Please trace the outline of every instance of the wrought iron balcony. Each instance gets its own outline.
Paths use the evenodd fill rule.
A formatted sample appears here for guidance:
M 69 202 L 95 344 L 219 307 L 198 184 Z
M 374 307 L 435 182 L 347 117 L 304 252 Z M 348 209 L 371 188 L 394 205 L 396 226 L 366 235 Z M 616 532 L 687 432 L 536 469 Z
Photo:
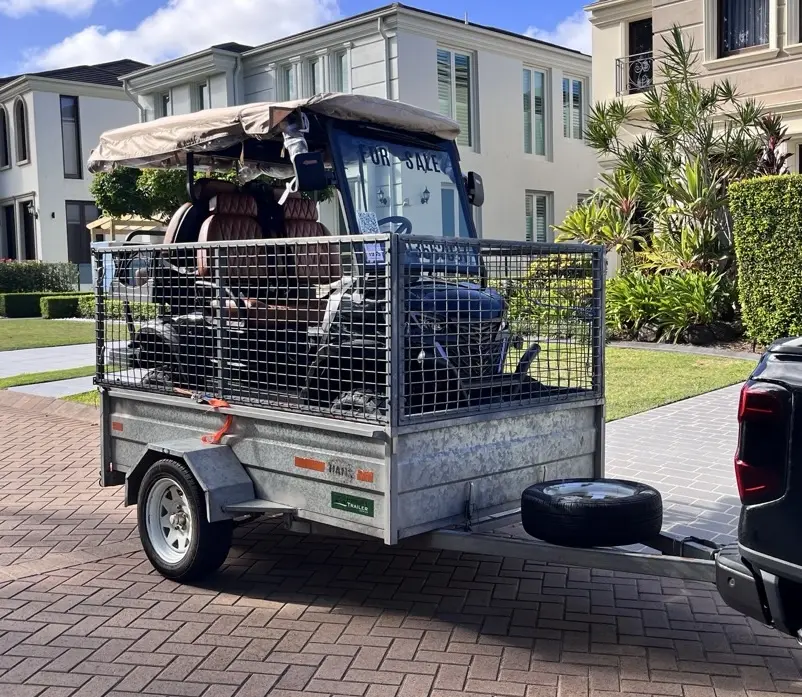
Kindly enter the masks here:
M 616 59 L 616 92 L 617 96 L 640 93 L 650 88 L 653 83 L 653 52 L 651 51 Z

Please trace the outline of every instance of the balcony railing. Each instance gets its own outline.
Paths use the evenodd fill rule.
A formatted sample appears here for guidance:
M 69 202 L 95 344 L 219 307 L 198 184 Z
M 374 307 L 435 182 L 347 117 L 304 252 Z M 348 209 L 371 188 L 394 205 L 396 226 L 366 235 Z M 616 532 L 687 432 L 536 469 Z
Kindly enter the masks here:
M 651 51 L 616 59 L 616 92 L 617 96 L 640 93 L 650 88 L 653 83 L 653 52 Z

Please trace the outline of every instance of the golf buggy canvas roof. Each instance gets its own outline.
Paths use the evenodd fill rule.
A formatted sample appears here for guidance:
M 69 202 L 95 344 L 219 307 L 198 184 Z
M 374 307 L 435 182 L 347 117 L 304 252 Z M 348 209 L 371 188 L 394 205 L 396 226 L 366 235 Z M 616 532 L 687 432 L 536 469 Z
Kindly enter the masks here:
M 215 153 L 251 139 L 266 140 L 280 136 L 280 126 L 287 117 L 300 110 L 343 121 L 355 121 L 433 136 L 451 141 L 456 140 L 460 130 L 456 122 L 439 114 L 403 103 L 375 97 L 335 93 L 325 93 L 304 99 L 271 103 L 253 103 L 240 106 L 208 109 L 188 114 L 161 118 L 104 132 L 89 159 L 88 167 L 91 172 L 108 171 L 118 166 L 145 168 L 173 168 L 185 166 L 187 152 L 194 152 L 196 164 L 203 166 L 205 160 L 216 160 Z

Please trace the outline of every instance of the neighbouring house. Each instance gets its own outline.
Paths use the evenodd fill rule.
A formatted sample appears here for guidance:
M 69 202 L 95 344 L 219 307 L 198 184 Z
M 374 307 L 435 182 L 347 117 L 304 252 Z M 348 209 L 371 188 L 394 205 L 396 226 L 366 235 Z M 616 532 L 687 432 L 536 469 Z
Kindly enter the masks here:
M 122 78 L 127 90 L 138 97 L 142 120 L 214 107 L 306 97 L 321 92 L 348 92 L 394 99 L 449 115 L 462 125 L 459 142 L 464 171 L 473 170 L 482 174 L 486 194 L 484 207 L 475 211 L 477 227 L 483 237 L 551 241 L 554 234 L 550 227 L 593 186 L 599 168 L 594 152 L 584 143 L 584 125 L 591 101 L 591 57 L 514 33 L 396 4 L 392 4 L 290 37 L 255 47 L 229 43 L 127 74 Z M 442 216 L 443 228 L 458 237 L 455 190 L 445 185 L 439 192 L 421 192 L 421 196 L 398 200 L 394 185 L 374 192 L 389 215 L 410 214 L 409 207 L 427 205 L 427 215 Z M 342 221 L 334 204 L 321 204 L 321 219 L 334 232 L 343 232 Z
M 772 111 L 782 115 L 791 135 L 789 167 L 802 173 L 802 23 L 801 0 L 598 0 L 585 8 L 590 14 L 592 29 L 594 98 L 601 102 L 621 97 L 626 103 L 637 105 L 641 95 L 660 75 L 653 58 L 663 50 L 663 37 L 676 25 L 681 26 L 698 52 L 700 76 L 703 81 L 730 79 L 743 97 L 754 97 Z
M 85 225 L 99 217 L 88 188 L 92 178 L 84 166 L 102 131 L 136 122 L 139 109 L 125 93 L 119 76 L 146 66 L 130 59 L 94 65 L 86 65 L 0 78 L 0 258 L 62 262 L 71 261 L 81 266 L 82 282 L 91 281 L 90 236 Z

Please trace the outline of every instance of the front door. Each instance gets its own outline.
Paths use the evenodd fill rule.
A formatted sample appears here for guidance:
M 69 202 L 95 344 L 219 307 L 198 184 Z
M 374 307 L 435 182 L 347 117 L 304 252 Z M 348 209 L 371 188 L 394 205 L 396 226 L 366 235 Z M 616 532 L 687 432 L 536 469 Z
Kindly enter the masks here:
M 24 248 L 24 258 L 27 260 L 37 260 L 36 237 L 35 228 L 34 205 L 32 201 L 19 202 L 19 216 L 22 231 Z
M 631 22 L 629 26 L 629 93 L 636 93 L 644 91 L 652 86 L 653 45 L 652 18 Z
M 0 225 L 2 225 L 2 240 L 3 244 L 0 250 L 0 257 L 17 260 L 17 254 L 16 227 L 14 207 L 13 205 L 5 205 L 0 210 Z

